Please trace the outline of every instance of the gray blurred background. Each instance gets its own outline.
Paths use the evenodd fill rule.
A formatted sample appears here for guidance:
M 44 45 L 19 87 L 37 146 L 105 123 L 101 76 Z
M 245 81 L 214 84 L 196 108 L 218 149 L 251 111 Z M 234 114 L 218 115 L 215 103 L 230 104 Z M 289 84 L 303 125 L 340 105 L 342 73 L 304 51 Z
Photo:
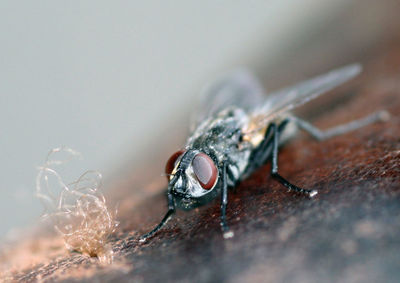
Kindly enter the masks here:
M 313 0 L 271 1 L 222 1 L 178 1 L 171 2 L 161 1 L 0 1 L 0 8 L 0 138 L 0 220 L 0 237 L 17 227 L 22 227 L 39 219 L 42 209 L 40 202 L 34 198 L 36 167 L 42 164 L 48 151 L 57 146 L 66 145 L 80 151 L 84 157 L 67 175 L 76 177 L 86 169 L 100 170 L 107 181 L 128 163 L 133 163 L 145 154 L 152 155 L 151 147 L 164 142 L 160 137 L 165 136 L 178 120 L 188 116 L 202 85 L 224 71 L 241 65 L 249 66 L 272 81 L 278 78 L 279 72 L 274 68 L 283 57 L 296 64 L 295 56 L 287 58 L 289 49 L 294 55 L 296 46 L 311 40 L 316 33 L 324 33 L 324 26 L 342 26 L 343 33 L 327 35 L 326 47 L 336 44 L 346 48 L 347 40 L 359 41 L 360 47 L 373 30 L 381 28 L 378 20 L 385 16 L 383 10 L 371 1 L 364 1 L 370 4 L 366 18 L 358 17 L 360 23 L 369 22 L 370 30 L 357 29 L 357 23 L 348 28 L 340 20 L 343 15 L 358 14 L 357 1 L 342 0 L 328 1 Z M 309 54 L 326 61 L 324 54 Z M 164 163 L 159 166 L 155 175 L 161 174 Z M 184 134 L 187 128 L 173 130 Z M 301 78 L 301 74 L 293 74 L 293 78 Z

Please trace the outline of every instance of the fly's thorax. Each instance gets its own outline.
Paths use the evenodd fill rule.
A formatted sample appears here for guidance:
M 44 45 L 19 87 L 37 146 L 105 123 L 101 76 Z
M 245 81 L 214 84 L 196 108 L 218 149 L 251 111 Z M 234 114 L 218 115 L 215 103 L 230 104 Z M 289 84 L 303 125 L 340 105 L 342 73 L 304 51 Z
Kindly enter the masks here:
M 206 147 L 226 139 L 230 137 L 235 133 L 242 130 L 248 123 L 248 116 L 242 109 L 234 107 L 230 107 L 223 110 L 213 116 L 209 117 L 200 124 L 191 134 L 187 141 L 186 145 L 187 147 L 196 148 Z

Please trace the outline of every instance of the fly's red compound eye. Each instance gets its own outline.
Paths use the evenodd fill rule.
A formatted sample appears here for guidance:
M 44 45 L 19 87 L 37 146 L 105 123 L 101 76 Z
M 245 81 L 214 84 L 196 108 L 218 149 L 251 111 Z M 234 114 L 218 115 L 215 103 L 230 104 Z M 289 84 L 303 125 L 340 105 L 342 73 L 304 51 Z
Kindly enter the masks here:
M 206 190 L 210 190 L 215 184 L 217 177 L 218 172 L 216 167 L 212 159 L 207 155 L 203 153 L 198 153 L 195 157 L 192 162 L 192 166 L 194 174 L 196 175 L 197 179 L 202 187 L 202 188 Z
M 166 164 L 165 171 L 166 175 L 167 173 L 167 177 L 169 180 L 169 175 L 171 174 L 173 170 L 176 167 L 178 159 L 183 155 L 184 151 L 185 150 L 180 150 L 176 152 L 168 159 L 168 160 Z

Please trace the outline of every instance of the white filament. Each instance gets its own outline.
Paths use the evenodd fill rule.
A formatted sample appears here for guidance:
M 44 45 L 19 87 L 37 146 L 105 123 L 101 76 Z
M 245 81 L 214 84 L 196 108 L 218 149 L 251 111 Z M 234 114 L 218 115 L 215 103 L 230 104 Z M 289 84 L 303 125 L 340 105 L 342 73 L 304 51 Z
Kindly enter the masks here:
M 64 164 L 76 158 L 81 157 L 80 153 L 72 149 L 65 147 L 60 147 L 50 151 L 44 164 L 38 168 L 39 170 L 36 180 L 36 196 L 41 200 L 45 207 L 46 211 L 43 217 L 50 218 L 54 225 L 55 229 L 62 235 L 66 246 L 70 250 L 74 250 L 92 256 L 96 256 L 103 262 L 111 262 L 113 257 L 111 248 L 108 243 L 108 238 L 115 230 L 119 223 L 115 219 L 116 211 L 110 211 L 107 206 L 105 198 L 103 194 L 100 190 L 102 183 L 102 177 L 100 173 L 96 171 L 88 171 L 81 175 L 76 181 L 66 184 L 58 173 L 52 167 Z M 68 154 L 66 159 L 52 159 L 58 153 Z M 55 184 L 50 185 L 49 178 L 55 179 Z M 54 192 L 58 186 L 59 193 Z

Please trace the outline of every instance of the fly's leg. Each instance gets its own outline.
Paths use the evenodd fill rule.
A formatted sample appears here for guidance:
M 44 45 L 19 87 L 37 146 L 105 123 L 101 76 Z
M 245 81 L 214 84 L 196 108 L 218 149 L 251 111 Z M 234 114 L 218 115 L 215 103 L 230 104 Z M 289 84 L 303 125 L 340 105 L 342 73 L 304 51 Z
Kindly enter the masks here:
M 278 156 L 279 134 L 279 130 L 278 126 L 274 123 L 271 123 L 271 128 L 273 136 L 272 162 L 271 175 L 279 181 L 279 182 L 290 190 L 308 195 L 309 197 L 313 197 L 319 192 L 316 190 L 307 190 L 296 186 L 292 184 L 284 178 L 278 173 Z
M 267 160 L 271 153 L 271 146 L 270 148 L 271 141 L 270 134 L 272 129 L 272 125 L 270 124 L 267 129 L 265 133 L 263 141 L 260 144 L 257 149 L 254 153 L 253 168 L 257 168 L 263 165 Z M 287 123 L 286 121 L 285 124 Z
M 151 237 L 161 229 L 168 221 L 175 212 L 175 205 L 172 194 L 169 191 L 167 196 L 168 198 L 168 210 L 164 217 L 158 225 L 152 230 L 144 235 L 141 236 L 139 240 L 140 242 L 144 242 L 149 238 Z
M 272 128 L 272 124 L 270 124 L 267 129 L 264 135 L 264 139 L 262 140 L 260 144 L 257 148 L 252 154 L 250 158 L 251 162 L 249 163 L 249 167 L 247 168 L 247 172 L 251 172 L 257 168 L 263 165 L 267 162 L 271 155 L 272 151 L 273 135 L 271 135 Z M 282 132 L 289 121 L 290 120 L 286 119 L 279 125 L 278 130 L 280 132 Z
M 227 226 L 226 219 L 226 211 L 228 200 L 227 196 L 228 194 L 227 189 L 226 170 L 226 164 L 225 162 L 223 166 L 222 179 L 221 199 L 221 223 L 220 221 L 222 231 L 224 232 L 229 230 L 229 227 Z
M 232 238 L 234 235 L 233 231 L 230 231 L 228 226 L 226 222 L 226 210 L 228 202 L 228 195 L 227 174 L 227 165 L 225 162 L 223 165 L 222 179 L 221 200 L 221 218 L 220 223 L 223 234 L 224 239 Z
M 389 119 L 390 115 L 387 111 L 380 111 L 371 114 L 363 118 L 356 120 L 350 122 L 345 124 L 339 125 L 329 129 L 325 130 L 321 130 L 314 126 L 308 122 L 296 117 L 289 118 L 298 125 L 302 129 L 310 134 L 314 138 L 320 141 L 339 135 L 355 130 L 376 122 L 381 121 L 385 121 Z

